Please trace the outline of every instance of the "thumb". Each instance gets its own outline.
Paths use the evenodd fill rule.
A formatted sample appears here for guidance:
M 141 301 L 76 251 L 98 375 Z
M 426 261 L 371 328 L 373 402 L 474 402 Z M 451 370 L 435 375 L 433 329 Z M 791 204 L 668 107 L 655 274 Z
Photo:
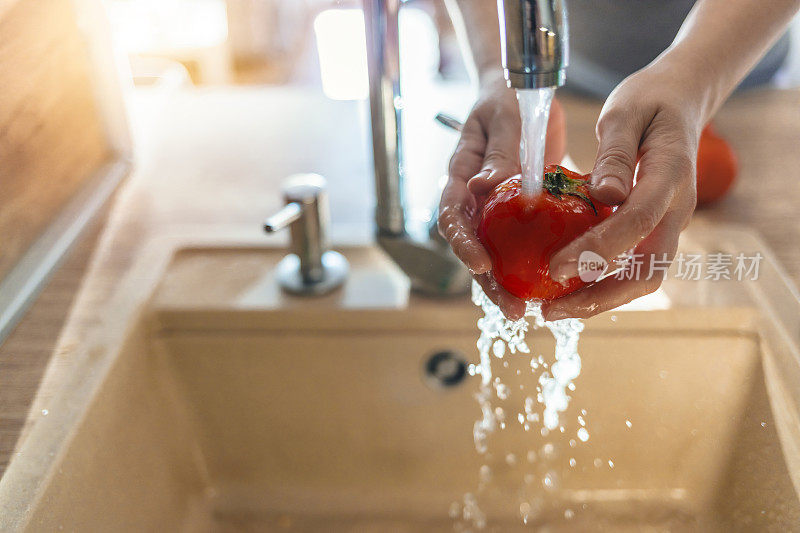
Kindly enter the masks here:
M 508 178 L 520 172 L 520 124 L 519 117 L 517 114 L 515 120 L 510 116 L 505 116 L 506 120 L 494 120 L 487 132 L 487 142 L 481 171 L 467 183 L 471 193 L 478 195 L 486 194 L 497 185 Z
M 631 120 L 629 113 L 618 108 L 613 108 L 608 111 L 604 110 L 597 123 L 597 135 L 599 142 L 598 152 L 594 168 L 591 174 L 590 186 L 593 197 L 609 205 L 621 204 L 629 195 L 633 186 L 634 176 L 637 163 L 637 154 L 642 132 L 637 126 L 637 120 Z

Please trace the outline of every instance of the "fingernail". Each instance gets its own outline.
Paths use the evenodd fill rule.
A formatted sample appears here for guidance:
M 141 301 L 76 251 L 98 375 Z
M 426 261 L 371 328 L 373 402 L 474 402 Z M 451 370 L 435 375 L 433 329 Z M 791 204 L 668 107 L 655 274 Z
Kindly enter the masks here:
M 626 188 L 622 181 L 618 177 L 609 176 L 602 178 L 596 188 L 603 189 L 609 189 L 619 193 L 619 194 L 623 196 L 627 194 Z
M 564 309 L 554 308 L 550 307 L 545 313 L 543 318 L 547 321 L 554 321 L 563 319 L 568 318 L 568 314 Z
M 524 310 L 520 311 L 516 310 L 509 310 L 509 314 L 508 312 L 507 317 L 509 320 L 515 321 L 520 320 L 524 315 Z
M 471 178 L 471 180 L 479 179 L 485 179 L 489 177 L 491 173 L 491 171 L 487 169 L 488 170 L 483 170 L 478 173 Z
M 569 260 L 557 265 L 550 271 L 550 275 L 553 280 L 563 284 L 566 281 L 577 276 L 578 275 L 577 262 L 576 260 Z
M 490 267 L 489 267 L 485 265 L 480 264 L 476 266 L 474 265 L 469 267 L 469 272 L 473 275 L 479 275 L 484 274 L 490 271 Z

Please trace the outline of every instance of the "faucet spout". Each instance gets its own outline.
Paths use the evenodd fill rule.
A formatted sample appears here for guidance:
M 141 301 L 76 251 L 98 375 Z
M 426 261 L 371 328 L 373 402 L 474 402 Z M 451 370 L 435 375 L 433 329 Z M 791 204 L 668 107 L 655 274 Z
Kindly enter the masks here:
M 561 87 L 565 82 L 565 71 L 568 64 L 568 30 L 566 6 L 565 0 L 497 0 L 500 31 L 502 65 L 509 88 L 526 89 L 535 89 L 549 87 Z
M 410 279 L 412 288 L 420 292 L 433 295 L 463 294 L 468 291 L 471 278 L 466 268 L 442 239 L 425 231 L 421 231 L 407 220 L 403 196 L 402 105 L 400 86 L 400 65 L 398 17 L 402 0 L 363 0 L 367 46 L 367 56 L 376 200 L 375 220 L 377 228 L 377 242 Z M 436 223 L 433 217 L 427 224 Z

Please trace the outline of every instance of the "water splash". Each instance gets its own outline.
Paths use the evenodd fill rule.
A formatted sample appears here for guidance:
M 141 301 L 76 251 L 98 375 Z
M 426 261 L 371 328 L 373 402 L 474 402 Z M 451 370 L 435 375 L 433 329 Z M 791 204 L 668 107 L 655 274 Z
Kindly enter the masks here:
M 544 154 L 546 134 L 550 111 L 555 89 L 551 88 L 543 88 L 539 89 L 516 89 L 522 124 L 520 146 L 520 158 L 521 164 L 523 193 L 530 195 L 537 195 L 542 187 L 544 164 Z
M 548 366 L 542 355 L 532 357 L 529 365 L 532 378 L 539 372 L 536 400 L 543 408 L 541 418 L 535 409 L 532 396 L 524 396 L 522 410 L 516 416 L 525 431 L 541 420 L 541 435 L 546 436 L 557 427 L 564 432 L 561 416 L 568 406 L 570 399 L 568 391 L 574 390 L 573 380 L 578 377 L 581 369 L 580 357 L 577 351 L 579 338 L 583 325 L 578 318 L 547 322 L 543 319 L 540 302 L 529 302 L 524 318 L 516 321 L 508 320 L 500 310 L 486 295 L 477 283 L 473 282 L 472 301 L 482 309 L 484 315 L 477 323 L 480 333 L 477 343 L 480 363 L 469 367 L 470 376 L 480 375 L 481 381 L 475 397 L 480 407 L 481 415 L 473 427 L 474 446 L 479 454 L 489 458 L 488 437 L 499 429 L 505 428 L 505 413 L 502 408 L 493 406 L 493 399 L 506 400 L 509 396 L 509 390 L 492 371 L 492 359 L 507 359 L 510 354 L 531 354 L 524 337 L 529 329 L 548 328 L 556 340 L 555 361 Z M 477 498 L 490 479 L 482 471 L 477 492 L 466 495 L 462 503 L 453 503 L 462 511 L 456 514 L 473 528 L 482 529 L 486 523 L 486 515 L 479 508 Z M 548 470 L 540 480 L 542 490 L 549 491 L 558 487 L 559 479 L 557 472 Z M 556 451 L 552 443 L 545 443 L 538 455 L 545 467 L 555 457 Z M 523 501 L 519 510 L 525 524 L 534 514 L 538 506 Z M 582 442 L 589 438 L 585 427 L 585 409 L 580 418 L 579 438 Z M 531 451 L 527 456 L 529 463 L 537 460 L 537 452 Z M 507 464 L 518 463 L 517 456 L 509 463 L 509 455 L 505 455 Z M 570 446 L 574 446 L 574 440 L 570 440 Z

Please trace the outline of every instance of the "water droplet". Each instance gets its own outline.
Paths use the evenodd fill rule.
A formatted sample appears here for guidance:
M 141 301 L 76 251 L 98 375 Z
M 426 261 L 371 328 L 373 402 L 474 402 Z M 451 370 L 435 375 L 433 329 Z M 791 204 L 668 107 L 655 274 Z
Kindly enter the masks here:
M 509 389 L 505 384 L 497 382 L 495 385 L 496 394 L 499 399 L 504 400 L 508 399 L 510 393 Z
M 505 459 L 506 463 L 510 466 L 512 466 L 516 464 L 517 460 L 516 456 L 512 453 L 510 453 L 506 455 Z
M 550 471 L 545 474 L 542 480 L 542 484 L 545 489 L 549 490 L 553 490 L 558 488 L 558 478 L 556 472 Z
M 570 509 L 566 509 L 564 513 L 565 518 L 568 520 L 572 519 L 574 516 L 574 511 Z
M 570 467 L 575 467 L 576 465 L 576 460 L 575 458 L 571 458 L 570 457 L 569 462 Z
M 631 421 L 626 419 L 625 424 L 628 428 L 632 428 L 632 424 Z
M 452 502 L 449 509 L 449 516 L 453 519 L 454 519 L 458 518 L 461 514 L 461 504 L 458 502 Z
M 580 427 L 582 428 L 578 429 L 577 434 L 578 438 L 583 442 L 587 442 L 589 438 L 589 434 L 585 427 Z
M 541 452 L 542 456 L 546 459 L 552 459 L 555 454 L 555 446 L 551 443 L 547 443 L 542 446 Z
M 47 416 L 49 413 L 48 409 L 43 409 L 42 408 L 41 413 L 43 416 Z
M 611 314 L 610 319 L 612 322 L 616 322 L 618 318 L 617 319 L 617 315 L 612 315 Z
M 659 375 L 660 379 L 666 379 L 667 375 L 668 377 L 668 372 L 665 370 L 661 370 L 660 372 L 659 370 Z
M 612 460 L 608 460 L 608 464 L 610 468 L 614 468 L 614 466 L 615 466 L 613 461 Z
M 574 439 L 570 439 L 569 442 L 569 446 L 574 448 L 577 444 L 577 443 Z
M 766 427 L 766 422 L 763 421 L 760 423 L 761 427 Z
M 597 458 L 596 458 L 593 463 L 596 468 L 599 468 L 603 463 L 601 459 Z
M 533 463 L 535 462 L 537 458 L 537 454 L 534 450 L 530 450 L 527 454 L 527 458 L 528 462 Z
M 505 351 L 506 347 L 505 343 L 501 340 L 497 338 L 493 344 L 492 348 L 494 356 L 498 358 L 503 358 Z

